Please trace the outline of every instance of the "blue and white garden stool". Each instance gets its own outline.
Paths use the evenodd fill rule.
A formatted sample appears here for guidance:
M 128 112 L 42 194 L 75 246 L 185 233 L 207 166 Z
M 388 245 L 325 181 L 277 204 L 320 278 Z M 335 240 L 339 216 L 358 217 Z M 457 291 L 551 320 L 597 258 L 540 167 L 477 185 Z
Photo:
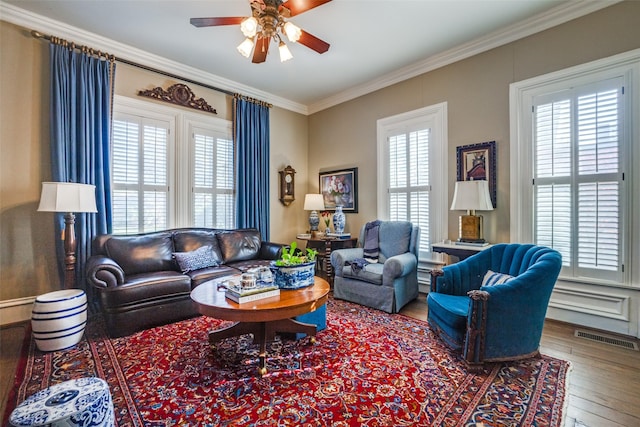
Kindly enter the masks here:
M 40 426 L 63 427 L 112 427 L 114 423 L 114 410 L 111 395 L 107 383 L 100 378 L 88 377 L 68 381 L 55 385 L 36 393 L 28 398 L 14 409 L 9 420 L 12 426 L 19 427 L 35 427 Z
M 52 351 L 64 349 L 74 346 L 82 339 L 87 321 L 87 298 L 85 292 L 80 289 L 68 289 L 48 293 L 38 296 L 33 305 L 31 322 L 33 335 L 37 346 L 41 351 Z

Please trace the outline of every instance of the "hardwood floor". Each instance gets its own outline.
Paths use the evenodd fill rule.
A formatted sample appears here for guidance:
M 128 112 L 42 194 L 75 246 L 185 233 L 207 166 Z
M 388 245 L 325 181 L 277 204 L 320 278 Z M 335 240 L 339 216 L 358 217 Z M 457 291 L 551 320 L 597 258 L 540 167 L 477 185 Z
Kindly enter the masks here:
M 26 331 L 28 330 L 27 323 L 19 324 L 0 327 L 0 334 L 0 418 L 4 414 L 9 393 L 14 383 L 15 373 Z
M 541 346 L 541 352 L 547 355 L 571 361 L 573 369 L 569 375 L 569 386 L 565 427 L 581 426 L 596 427 L 640 427 L 640 352 L 603 343 L 595 342 L 574 336 L 575 326 L 553 321 L 546 321 Z M 13 383 L 21 345 L 26 330 L 26 324 L 20 324 L 0 328 L 0 414 L 4 414 L 7 398 Z M 403 314 L 426 321 L 427 314 L 425 295 L 420 295 L 419 299 L 409 304 L 402 310 Z

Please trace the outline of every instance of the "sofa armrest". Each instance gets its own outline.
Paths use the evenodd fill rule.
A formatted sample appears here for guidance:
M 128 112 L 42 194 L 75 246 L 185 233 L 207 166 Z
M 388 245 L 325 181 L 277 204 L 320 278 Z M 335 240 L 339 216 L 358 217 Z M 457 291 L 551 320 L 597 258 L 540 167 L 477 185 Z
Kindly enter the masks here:
M 275 260 L 280 258 L 282 250 L 286 245 L 278 243 L 271 242 L 267 242 L 263 241 L 260 248 L 259 255 L 258 255 L 260 259 L 269 260 Z
M 89 283 L 98 288 L 116 287 L 124 283 L 125 279 L 125 274 L 123 270 L 113 259 L 103 256 L 92 256 L 87 261 L 86 265 L 87 279 Z
M 330 258 L 331 264 L 334 270 L 335 276 L 342 276 L 343 268 L 346 262 L 352 261 L 357 258 L 361 258 L 365 255 L 362 248 L 348 248 L 346 249 L 340 249 L 332 251 L 330 255 L 331 259 Z
M 386 260 L 383 266 L 383 285 L 386 284 L 392 286 L 394 280 L 400 277 L 404 277 L 414 271 L 417 271 L 417 259 L 413 253 L 405 253 L 391 257 Z

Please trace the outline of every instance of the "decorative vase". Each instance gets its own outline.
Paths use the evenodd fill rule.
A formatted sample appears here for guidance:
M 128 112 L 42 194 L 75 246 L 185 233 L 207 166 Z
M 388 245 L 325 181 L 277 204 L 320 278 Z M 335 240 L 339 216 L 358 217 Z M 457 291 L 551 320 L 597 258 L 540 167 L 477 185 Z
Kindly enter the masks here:
M 318 231 L 318 228 L 320 220 L 319 216 L 316 210 L 312 210 L 309 217 L 310 231 Z
M 271 269 L 274 275 L 274 279 L 273 282 L 281 289 L 297 289 L 309 286 L 314 284 L 315 266 L 316 262 L 313 261 L 302 264 L 290 266 L 277 266 L 274 261 L 271 264 Z
M 342 206 L 336 206 L 336 209 L 334 214 L 333 219 L 334 230 L 336 234 L 342 234 L 344 231 L 346 220 L 345 215 L 342 210 Z

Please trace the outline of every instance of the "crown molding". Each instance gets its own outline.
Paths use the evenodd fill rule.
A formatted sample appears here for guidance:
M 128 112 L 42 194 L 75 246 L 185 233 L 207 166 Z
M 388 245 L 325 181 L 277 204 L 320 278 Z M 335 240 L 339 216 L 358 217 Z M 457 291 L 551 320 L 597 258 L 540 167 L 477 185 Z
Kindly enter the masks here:
M 237 92 L 250 97 L 262 100 L 284 109 L 303 114 L 308 115 L 307 106 L 246 85 L 212 74 L 142 50 L 98 35 L 34 13 L 0 1 L 0 19 L 19 26 L 72 41 L 78 44 L 84 44 L 126 60 L 173 74 L 181 76 L 232 92 Z
M 482 37 L 430 57 L 418 62 L 402 68 L 378 78 L 326 98 L 308 106 L 309 114 L 312 114 L 420 75 L 484 52 L 545 30 L 618 3 L 623 0 L 580 0 L 566 3 L 528 19 L 506 27 Z

